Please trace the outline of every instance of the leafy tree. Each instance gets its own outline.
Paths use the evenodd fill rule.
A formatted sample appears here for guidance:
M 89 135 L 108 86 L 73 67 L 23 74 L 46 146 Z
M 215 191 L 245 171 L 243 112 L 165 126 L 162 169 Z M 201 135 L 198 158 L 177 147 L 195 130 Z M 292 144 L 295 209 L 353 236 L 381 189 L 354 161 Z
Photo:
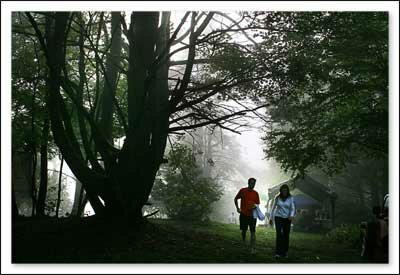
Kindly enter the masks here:
M 388 14 L 384 12 L 289 12 L 269 13 L 262 12 L 248 15 L 254 19 L 253 23 L 262 29 L 256 35 L 267 38 L 264 45 L 264 55 L 270 57 L 269 62 L 274 63 L 273 72 L 268 80 L 271 84 L 264 89 L 264 99 L 270 103 L 267 113 L 269 120 L 266 124 L 265 131 L 266 155 L 279 161 L 284 169 L 303 174 L 311 167 L 319 167 L 329 174 L 337 172 L 351 160 L 361 154 L 373 158 L 387 157 L 388 149 Z
M 31 26 L 29 30 L 40 45 L 49 71 L 49 95 L 46 99 L 53 137 L 66 162 L 83 186 L 89 201 L 97 214 L 111 216 L 125 215 L 139 217 L 152 189 L 155 177 L 163 159 L 167 136 L 210 124 L 234 131 L 245 125 L 245 121 L 234 121 L 264 106 L 242 106 L 234 108 L 213 102 L 216 97 L 226 98 L 231 93 L 234 100 L 248 97 L 234 88 L 249 85 L 262 78 L 262 73 L 253 76 L 254 67 L 262 62 L 241 67 L 236 64 L 235 71 L 225 73 L 223 67 L 217 65 L 209 75 L 206 70 L 221 54 L 223 48 L 229 46 L 238 49 L 228 33 L 245 32 L 239 25 L 243 18 L 217 28 L 209 26 L 210 21 L 225 18 L 225 14 L 186 12 L 175 29 L 171 29 L 170 12 L 133 12 L 130 17 L 130 27 L 126 24 L 124 15 L 117 13 L 30 13 L 25 14 Z M 187 58 L 183 60 L 170 60 L 176 53 L 187 53 Z M 124 138 L 122 148 L 114 144 L 115 140 Z M 43 29 L 46 21 L 48 27 Z
M 226 222 L 227 218 L 231 216 L 233 204 L 233 198 L 236 194 L 238 190 L 247 184 L 247 180 L 250 176 L 259 175 L 261 171 L 256 171 L 249 161 L 243 161 L 243 149 L 236 139 L 235 134 L 228 133 L 222 129 L 205 126 L 193 130 L 177 139 L 181 143 L 190 147 L 194 155 L 196 161 L 196 165 L 201 169 L 204 176 L 212 179 L 221 189 L 222 193 L 218 201 L 216 201 L 210 215 L 210 219 Z M 270 172 L 265 178 L 271 180 Z M 260 181 L 259 190 L 262 190 L 262 181 Z
M 335 220 L 339 223 L 358 223 L 366 220 L 371 217 L 373 206 L 382 206 L 384 195 L 388 193 L 388 162 L 387 158 L 377 159 L 360 158 L 356 163 L 348 163 L 344 169 L 339 173 L 328 177 L 323 171 L 314 168 L 310 171 L 310 175 L 322 183 L 328 183 L 330 188 L 332 188 L 338 196 L 336 203 L 336 215 Z
M 46 106 L 46 97 L 48 96 L 47 77 L 47 71 L 45 61 L 38 42 L 35 38 L 34 34 L 27 30 L 27 25 L 29 28 L 29 21 L 20 13 L 13 13 L 12 18 L 12 60 L 13 64 L 12 69 L 12 133 L 13 141 L 12 146 L 13 156 L 16 154 L 29 152 L 32 157 L 32 184 L 33 188 L 32 201 L 33 203 L 32 214 L 39 215 L 45 215 L 45 208 L 48 179 L 47 163 L 49 158 L 53 158 L 57 154 L 57 149 L 53 141 L 50 131 L 50 123 L 48 113 Z M 36 187 L 36 175 L 40 173 L 40 184 Z M 38 170 L 36 164 L 40 164 L 40 171 L 35 171 Z
M 211 124 L 237 133 L 247 124 L 243 117 L 256 116 L 266 121 L 266 155 L 282 163 L 284 169 L 305 173 L 308 168 L 314 166 L 324 167 L 330 173 L 338 170 L 350 159 L 353 152 L 360 152 L 369 155 L 387 154 L 387 13 L 267 13 L 263 12 L 235 14 L 235 19 L 224 13 L 186 12 L 177 26 L 171 24 L 169 12 L 132 12 L 129 27 L 124 13 L 87 12 L 81 13 L 28 13 L 20 14 L 29 25 L 18 22 L 19 32 L 33 39 L 41 50 L 40 62 L 47 65 L 47 82 L 43 82 L 50 94 L 43 97 L 46 103 L 52 135 L 66 162 L 83 186 L 88 199 L 97 214 L 112 216 L 125 215 L 139 217 L 153 187 L 155 176 L 162 163 L 168 136 Z M 269 105 L 267 115 L 263 117 L 256 111 Z M 182 60 L 172 59 L 178 54 L 187 56 Z M 115 143 L 123 139 L 122 147 Z M 221 24 L 210 24 L 213 20 Z
M 162 202 L 166 210 L 167 215 L 171 218 L 183 220 L 202 221 L 207 220 L 212 210 L 212 204 L 219 199 L 222 193 L 219 184 L 211 177 L 204 175 L 204 171 L 196 164 L 196 160 L 192 151 L 186 145 L 178 144 L 171 149 L 168 158 L 168 162 L 164 168 L 159 179 L 157 179 L 152 193 L 152 199 L 157 200 Z

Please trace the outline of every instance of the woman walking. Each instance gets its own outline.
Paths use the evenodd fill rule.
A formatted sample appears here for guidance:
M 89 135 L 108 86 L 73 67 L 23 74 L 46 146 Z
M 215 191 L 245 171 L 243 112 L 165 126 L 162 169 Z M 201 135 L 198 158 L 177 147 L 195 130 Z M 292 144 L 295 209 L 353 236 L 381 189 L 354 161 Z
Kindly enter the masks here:
M 279 194 L 275 198 L 272 206 L 270 218 L 270 222 L 271 226 L 275 221 L 276 237 L 276 258 L 283 257 L 288 258 L 289 237 L 291 222 L 295 215 L 295 209 L 294 200 L 290 193 L 288 185 L 284 184 L 280 188 Z

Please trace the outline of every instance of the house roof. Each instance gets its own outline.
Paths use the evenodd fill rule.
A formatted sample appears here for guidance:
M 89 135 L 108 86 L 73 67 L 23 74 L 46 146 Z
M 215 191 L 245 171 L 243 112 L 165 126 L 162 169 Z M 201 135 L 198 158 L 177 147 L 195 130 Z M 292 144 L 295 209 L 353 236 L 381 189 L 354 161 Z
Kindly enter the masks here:
M 296 189 L 301 191 L 315 200 L 319 202 L 322 202 L 327 199 L 331 199 L 335 200 L 337 197 L 336 193 L 331 189 L 325 185 L 317 181 L 311 177 L 306 175 L 302 178 L 293 178 L 272 187 L 268 189 L 268 194 L 269 198 L 273 198 L 279 191 L 280 187 L 284 184 L 287 184 L 291 190 Z

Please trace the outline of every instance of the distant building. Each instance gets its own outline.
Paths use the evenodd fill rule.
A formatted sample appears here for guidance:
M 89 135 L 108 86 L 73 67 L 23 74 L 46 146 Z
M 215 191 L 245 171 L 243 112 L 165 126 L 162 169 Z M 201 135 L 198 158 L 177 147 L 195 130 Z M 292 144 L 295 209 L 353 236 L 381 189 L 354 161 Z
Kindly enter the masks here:
M 335 192 L 328 187 L 309 176 L 305 176 L 304 178 L 291 179 L 274 186 L 268 189 L 268 201 L 266 206 L 268 218 L 275 197 L 279 192 L 280 187 L 284 184 L 287 184 L 293 194 L 294 200 L 296 207 L 296 217 L 293 223 L 295 228 L 300 227 L 306 230 L 328 228 L 333 227 L 335 219 L 335 207 L 337 196 Z

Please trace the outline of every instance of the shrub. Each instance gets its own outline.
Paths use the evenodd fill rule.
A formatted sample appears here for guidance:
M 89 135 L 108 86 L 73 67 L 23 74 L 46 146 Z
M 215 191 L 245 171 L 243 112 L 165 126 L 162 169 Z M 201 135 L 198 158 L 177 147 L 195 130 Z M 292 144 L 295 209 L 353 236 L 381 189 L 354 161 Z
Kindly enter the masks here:
M 342 243 L 346 243 L 350 245 L 350 246 L 357 247 L 360 245 L 360 227 L 359 225 L 351 224 L 343 224 L 333 229 L 326 234 L 326 237 L 333 241 Z
M 168 156 L 168 163 L 155 182 L 151 198 L 162 203 L 169 218 L 182 220 L 201 221 L 207 220 L 212 208 L 212 203 L 218 200 L 222 194 L 221 189 L 216 181 L 209 177 L 202 176 L 203 172 L 196 164 L 196 161 L 191 150 L 187 147 L 179 144 L 174 147 L 170 152 Z
M 316 231 L 317 229 L 315 225 L 314 224 L 314 217 L 309 211 L 309 213 L 301 215 L 297 215 L 294 222 L 294 229 L 297 231 Z

